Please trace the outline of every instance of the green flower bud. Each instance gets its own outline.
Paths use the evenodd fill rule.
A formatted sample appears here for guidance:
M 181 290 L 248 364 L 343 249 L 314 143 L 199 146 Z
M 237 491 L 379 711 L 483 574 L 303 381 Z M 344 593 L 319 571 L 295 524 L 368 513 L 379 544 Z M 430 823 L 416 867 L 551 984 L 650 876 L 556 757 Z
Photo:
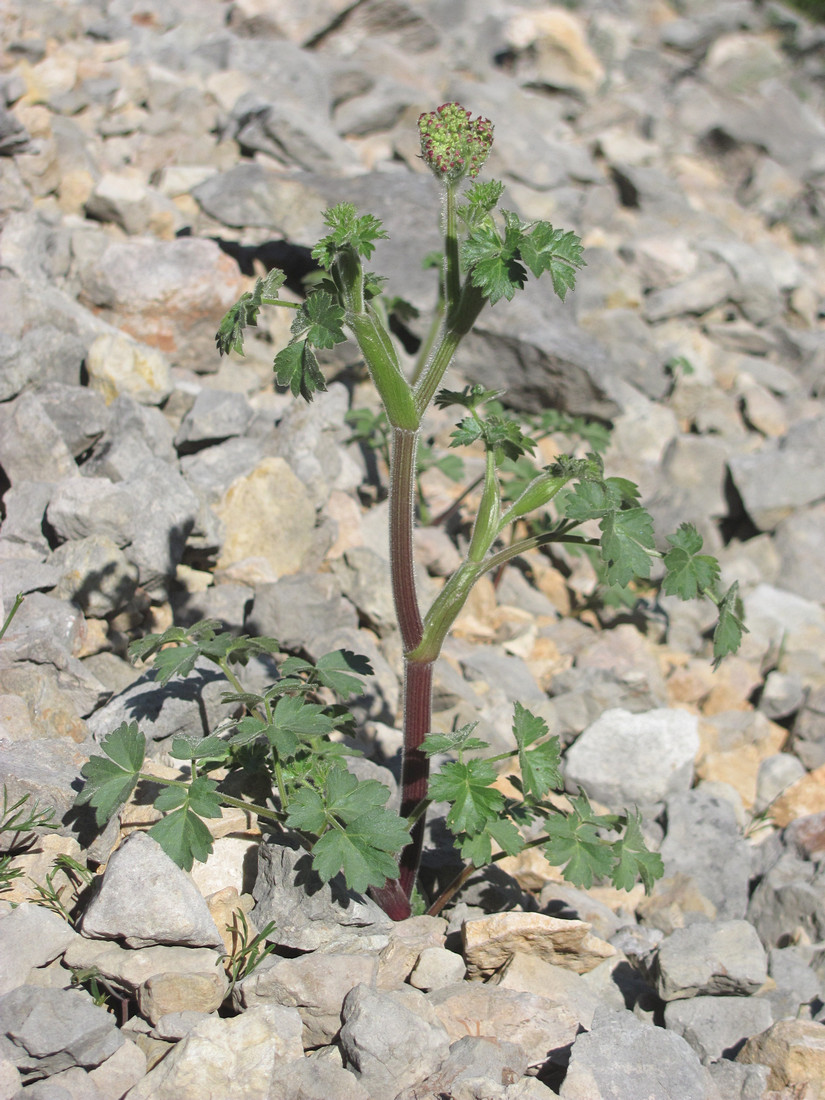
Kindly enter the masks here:
M 473 178 L 478 174 L 488 155 L 493 141 L 493 125 L 488 119 L 480 117 L 472 120 L 471 113 L 457 103 L 448 103 L 440 106 L 434 111 L 421 114 L 418 120 L 421 141 L 422 157 L 437 177 L 453 186 L 464 177 Z

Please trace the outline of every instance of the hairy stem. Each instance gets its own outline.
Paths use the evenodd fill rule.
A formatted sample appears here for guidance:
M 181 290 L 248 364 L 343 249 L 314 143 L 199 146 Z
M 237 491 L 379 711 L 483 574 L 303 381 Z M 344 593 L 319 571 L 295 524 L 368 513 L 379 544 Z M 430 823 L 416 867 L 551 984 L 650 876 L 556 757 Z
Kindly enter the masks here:
M 416 457 L 418 432 L 396 427 L 393 431 L 390 483 L 390 546 L 392 587 L 397 620 L 399 625 L 404 653 L 412 650 L 421 642 L 422 622 L 415 587 L 413 548 L 414 504 Z

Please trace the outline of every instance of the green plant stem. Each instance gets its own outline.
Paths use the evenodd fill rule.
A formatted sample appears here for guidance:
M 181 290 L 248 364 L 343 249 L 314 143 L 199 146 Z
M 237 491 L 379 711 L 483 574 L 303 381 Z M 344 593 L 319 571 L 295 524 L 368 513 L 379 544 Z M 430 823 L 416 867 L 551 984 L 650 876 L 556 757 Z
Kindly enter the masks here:
M 458 302 L 460 293 L 460 272 L 457 225 L 456 192 L 456 186 L 448 183 L 446 187 L 445 206 L 445 283 L 446 301 L 452 306 Z
M 238 799 L 219 791 L 218 797 L 223 804 L 256 814 L 256 816 L 282 824 L 286 815 L 276 810 Z M 178 787 L 188 791 L 190 785 L 189 781 L 164 779 L 150 773 L 138 772 L 137 779 L 153 784 L 165 786 Z
M 22 593 L 18 593 L 15 598 L 14 602 L 0 630 L 0 639 L 2 639 L 11 623 L 16 613 L 23 601 L 24 597 Z
M 390 477 L 390 533 L 391 579 L 396 615 L 401 635 L 402 645 L 405 653 L 415 649 L 421 640 L 422 622 L 415 586 L 413 544 L 415 478 L 418 432 L 395 427 L 393 434 Z

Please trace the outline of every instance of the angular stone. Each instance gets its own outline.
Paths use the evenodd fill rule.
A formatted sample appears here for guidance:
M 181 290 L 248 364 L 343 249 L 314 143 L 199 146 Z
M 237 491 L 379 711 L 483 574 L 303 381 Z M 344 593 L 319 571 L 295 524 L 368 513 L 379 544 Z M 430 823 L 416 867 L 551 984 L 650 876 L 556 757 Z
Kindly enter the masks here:
M 125 1041 L 117 1027 L 115 1017 L 103 1008 L 96 1006 L 88 992 L 75 989 L 53 989 L 22 985 L 0 998 L 0 1032 L 10 1041 L 4 1045 L 21 1071 L 35 1071 L 37 1076 L 46 1076 L 74 1066 L 93 1067 L 108 1059 Z
M 697 1053 L 704 1063 L 734 1056 L 746 1040 L 765 1031 L 774 1022 L 770 1001 L 759 997 L 715 996 L 698 996 L 688 1000 L 674 1001 L 666 1005 L 664 1018 L 667 1029 L 683 1037 Z
M 67 966 L 85 969 L 96 967 L 104 978 L 129 995 L 135 995 L 140 988 L 157 975 L 211 974 L 217 967 L 219 956 L 217 949 L 174 946 L 156 946 L 137 948 L 126 948 L 117 943 L 77 937 L 64 952 L 64 961 Z
M 760 530 L 767 531 L 774 529 L 797 509 L 818 501 L 822 495 L 821 480 L 818 473 L 825 463 L 825 419 L 821 417 L 803 420 L 791 426 L 783 438 L 767 440 L 759 450 L 753 453 L 733 455 L 729 463 L 731 475 L 749 516 Z
M 110 858 L 98 892 L 83 915 L 81 929 L 85 936 L 103 939 L 122 938 L 129 946 L 138 947 L 160 944 L 199 946 L 222 946 L 222 940 L 204 900 L 193 883 L 150 836 L 136 832 L 126 839 Z
M 108 406 L 118 397 L 127 396 L 142 404 L 155 405 L 162 403 L 171 393 L 172 387 L 170 367 L 167 358 L 157 349 L 134 341 L 119 333 L 99 335 L 89 348 L 86 363 L 92 389 L 101 395 Z
M 228 391 L 205 388 L 199 392 L 192 407 L 183 419 L 174 441 L 179 453 L 194 449 L 194 445 L 220 441 L 230 437 L 243 435 L 253 416 L 253 409 L 243 394 Z
M 147 238 L 138 238 L 127 241 L 113 241 L 105 245 L 99 255 L 83 267 L 81 299 L 100 316 L 136 339 L 165 353 L 177 365 L 209 371 L 215 371 L 219 364 L 213 341 L 216 324 L 241 293 L 244 283 L 235 262 L 211 240 L 192 238 L 163 241 Z
M 35 394 L 26 392 L 0 406 L 0 464 L 8 481 L 13 485 L 25 480 L 58 481 L 77 473 L 77 468 L 71 453 L 58 429 Z
M 87 616 L 100 618 L 121 610 L 134 596 L 138 580 L 138 569 L 110 538 L 104 535 L 92 535 L 87 538 L 69 541 L 56 549 L 48 562 L 60 572 L 54 590 L 58 598 L 70 600 L 79 606 Z
M 306 1050 L 328 1045 L 334 1041 L 341 1027 L 342 1005 L 348 993 L 359 984 L 373 986 L 377 969 L 377 958 L 373 955 L 337 954 L 333 951 L 321 952 L 316 951 L 293 959 L 280 959 L 270 966 L 261 966 L 239 984 L 236 998 L 244 1008 L 267 1002 L 297 1008 L 303 1022 L 303 1045 Z
M 138 990 L 138 1004 L 141 1015 L 154 1025 L 164 1016 L 170 1013 L 188 1011 L 210 1014 L 218 1010 L 225 999 L 228 987 L 228 979 L 223 969 L 216 965 L 217 960 L 213 960 L 211 969 L 205 972 L 159 973 L 146 980 Z
M 578 1019 L 565 1007 L 541 996 L 475 982 L 465 982 L 430 993 L 428 999 L 447 1031 L 451 1042 L 455 1042 L 467 1035 L 492 1037 L 518 1046 L 531 1067 L 543 1066 L 547 1061 L 563 1060 L 562 1052 L 569 1046 L 579 1028 Z
M 40 906 L 23 903 L 0 919 L 0 996 L 25 984 L 30 970 L 35 967 L 42 967 L 62 955 L 65 950 L 77 937 L 77 933 L 58 915 Z
M 737 1061 L 744 1063 L 757 1063 L 771 1067 L 767 1085 L 772 1089 L 781 1090 L 790 1086 L 800 1086 L 806 1083 L 820 1090 L 825 1086 L 825 1027 L 814 1021 L 800 1020 L 779 1020 L 765 1031 L 747 1041 L 737 1056 Z
M 436 1073 L 427 1078 L 422 1085 L 402 1091 L 395 1100 L 418 1100 L 425 1088 L 431 1096 L 467 1097 L 479 1095 L 481 1089 L 489 1098 L 510 1095 L 497 1092 L 499 1088 L 521 1079 L 527 1067 L 527 1061 L 523 1051 L 518 1045 L 495 1038 L 468 1035 L 453 1043 L 450 1048 L 449 1056 Z
M 416 988 L 424 988 L 411 980 L 411 974 L 425 951 L 442 951 L 448 923 L 441 917 L 417 916 L 393 923 L 388 944 L 380 952 L 376 985 L 382 989 L 394 989 L 409 979 Z M 461 965 L 463 978 L 464 962 L 460 955 L 454 955 Z
M 589 986 L 581 975 L 565 967 L 552 964 L 537 956 L 526 952 L 516 952 L 510 959 L 490 980 L 490 984 L 519 992 L 530 993 L 562 1005 L 574 1014 L 583 1028 L 588 1031 L 591 1026 L 594 1014 L 600 1003 L 600 997 Z
M 594 1020 L 592 1031 L 579 1035 L 573 1044 L 566 1076 L 559 1093 L 561 1100 L 591 1100 L 595 1097 L 609 1097 L 613 1100 L 638 1100 L 642 1097 L 654 1097 L 658 1100 L 715 1100 L 716 1094 L 708 1073 L 686 1041 L 674 1033 L 641 1021 L 628 1011 L 612 1012 L 603 1009 Z
M 698 923 L 675 931 L 660 944 L 657 960 L 659 995 L 666 1001 L 689 998 L 699 995 L 750 994 L 758 990 L 767 978 L 767 955 L 753 926 L 743 919 L 712 924 Z
M 250 1009 L 237 1017 L 224 1019 L 212 1017 L 196 1025 L 128 1094 L 128 1100 L 201 1100 L 208 1096 L 241 1096 L 250 1100 L 266 1100 L 274 1074 L 278 1073 L 282 1064 L 303 1056 L 301 1041 L 301 1020 L 296 1010 L 276 1005 L 261 1005 Z
M 536 913 L 507 912 L 465 921 L 461 924 L 464 953 L 470 976 L 489 975 L 500 969 L 517 953 L 533 954 L 551 964 L 561 966 L 580 974 L 588 972 L 604 960 L 616 954 L 616 949 L 591 933 L 589 923 L 576 920 L 565 920 Z
M 436 1012 L 422 993 L 409 987 L 390 992 L 377 991 L 364 984 L 354 987 L 343 1003 L 340 1042 L 345 1061 L 368 1091 L 373 1100 L 393 1100 L 403 1088 L 421 1082 L 441 1065 L 448 1055 L 450 1040 Z
M 810 862 L 801 860 L 790 852 L 786 852 L 771 866 L 753 891 L 747 911 L 748 919 L 755 927 L 763 943 L 769 946 L 785 946 L 790 938 L 801 933 L 813 942 L 818 942 L 825 938 L 825 876 Z
M 409 982 L 413 987 L 426 992 L 436 989 L 440 989 L 463 980 L 466 973 L 466 967 L 461 956 L 442 947 L 428 947 L 422 950 L 409 978 Z
M 299 572 L 303 564 L 309 560 L 314 544 L 315 508 L 308 498 L 306 491 L 285 460 L 276 456 L 262 460 L 251 473 L 237 479 L 227 491 L 221 503 L 214 509 L 227 531 L 218 562 L 218 568 L 227 569 L 247 559 L 260 558 L 270 566 L 276 577 Z
M 337 1100 L 372 1100 L 371 1096 L 353 1073 L 329 1058 L 314 1058 L 308 1057 L 286 1063 L 283 1067 L 279 1066 L 265 1100 L 292 1100 L 298 1096 L 303 1100 L 329 1100 L 333 1097 Z
M 270 921 L 275 921 L 272 938 L 278 945 L 302 951 L 311 951 L 327 947 L 360 935 L 386 937 L 391 927 L 391 921 L 374 902 L 347 889 L 340 874 L 324 884 L 311 867 L 311 855 L 295 844 L 268 841 L 262 843 L 259 854 L 258 875 L 253 892 L 256 904 L 252 915 L 257 927 L 263 927 Z
M 751 862 L 750 847 L 741 834 L 732 805 L 712 792 L 695 789 L 670 797 L 667 804 L 667 832 L 659 852 L 664 862 L 666 877 L 682 873 L 692 878 L 698 890 L 715 906 L 718 920 L 736 920 L 744 917 L 748 902 Z
M 572 790 L 582 787 L 591 797 L 613 808 L 635 803 L 650 806 L 679 791 L 687 790 L 692 783 L 694 762 L 699 746 L 696 717 L 683 710 L 659 709 L 641 715 L 617 708 L 607 711 L 581 735 L 564 756 L 565 784 Z

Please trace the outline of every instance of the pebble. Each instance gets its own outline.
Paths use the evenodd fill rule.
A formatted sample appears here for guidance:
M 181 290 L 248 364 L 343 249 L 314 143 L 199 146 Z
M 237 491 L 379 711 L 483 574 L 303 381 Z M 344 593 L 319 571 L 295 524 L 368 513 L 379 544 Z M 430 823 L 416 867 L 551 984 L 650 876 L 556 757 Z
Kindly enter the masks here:
M 817 28 L 795 11 L 685 3 L 650 14 L 632 3 L 532 10 L 508 1 L 459 5 L 314 0 L 298 9 L 240 0 L 225 12 L 176 0 L 139 18 L 119 2 L 73 5 L 14 6 L 0 61 L 0 483 L 0 620 L 18 591 L 27 597 L 0 648 L 0 778 L 11 801 L 28 793 L 55 811 L 63 853 L 101 866 L 75 930 L 40 905 L 33 885 L 15 883 L 0 921 L 0 1097 L 181 1100 L 215 1094 L 245 1100 L 418 1100 L 443 1091 L 458 1099 L 775 1100 L 825 1089 L 821 1060 L 822 825 L 825 755 L 825 524 L 821 216 L 809 200 L 825 167 Z M 433 277 L 409 259 L 438 245 L 435 188 L 418 159 L 413 121 L 436 87 L 498 123 L 491 170 L 506 183 L 508 207 L 583 234 L 589 263 L 564 306 L 532 283 L 514 302 L 488 312 L 462 348 L 459 369 L 529 412 L 545 406 L 611 423 L 610 471 L 638 479 L 661 536 L 690 519 L 742 592 L 749 631 L 739 657 L 709 674 L 708 613 L 668 596 L 643 617 L 568 615 L 594 592 L 594 571 L 584 559 L 542 557 L 477 588 L 437 671 L 437 724 L 476 720 L 499 752 L 511 748 L 511 700 L 531 705 L 563 739 L 565 783 L 610 809 L 639 806 L 667 874 L 648 898 L 573 889 L 536 858 L 473 877 L 451 911 L 392 925 L 369 899 L 303 886 L 301 852 L 259 837 L 249 822 L 215 821 L 215 856 L 188 877 L 141 830 L 154 820 L 139 807 L 100 836 L 70 808 L 80 768 L 103 736 L 139 712 L 153 759 L 180 733 L 199 736 L 227 713 L 212 666 L 196 669 L 200 707 L 175 680 L 166 691 L 122 660 L 127 642 L 159 624 L 215 616 L 235 630 L 276 635 L 285 650 L 316 656 L 340 645 L 367 654 L 375 671 L 355 718 L 388 759 L 396 749 L 399 647 L 387 577 L 387 510 L 381 473 L 348 438 L 351 349 L 329 356 L 329 387 L 309 409 L 270 391 L 272 349 L 288 339 L 289 318 L 262 316 L 243 363 L 218 358 L 213 335 L 223 313 L 272 262 L 290 265 L 297 284 L 327 207 L 342 198 L 385 219 L 392 239 L 379 242 L 372 265 L 425 314 L 433 303 Z M 231 990 L 220 957 L 239 909 L 256 931 L 274 919 L 276 951 Z M 433 593 L 460 559 L 452 529 L 421 529 L 418 589 Z M 94 967 L 132 1006 L 128 1028 L 71 983 L 70 967 Z M 43 839 L 18 864 L 41 886 L 57 847 Z M 432 469 L 422 482 L 436 512 L 454 500 L 457 486 Z M 425 336 L 425 316 L 408 322 L 411 341 Z M 250 663 L 256 686 L 270 682 L 265 664 Z M 443 443 L 452 422 L 434 416 L 433 432 Z M 547 460 L 569 443 L 553 435 Z

